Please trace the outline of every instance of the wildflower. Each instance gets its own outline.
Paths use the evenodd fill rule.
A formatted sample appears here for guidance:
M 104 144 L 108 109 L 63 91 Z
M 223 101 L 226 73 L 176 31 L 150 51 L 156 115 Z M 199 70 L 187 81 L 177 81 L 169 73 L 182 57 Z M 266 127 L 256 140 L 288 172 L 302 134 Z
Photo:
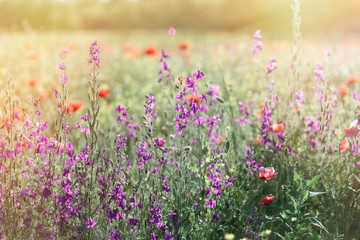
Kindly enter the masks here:
M 170 27 L 168 31 L 168 35 L 173 36 L 176 34 L 176 29 L 172 27 Z
M 37 78 L 33 77 L 32 77 L 28 79 L 28 82 L 27 82 L 30 87 L 35 87 L 37 84 L 38 83 Z
M 338 87 L 338 91 L 339 91 L 342 97 L 344 97 L 348 94 L 349 90 L 349 87 L 346 85 L 339 85 Z
M 39 97 L 40 101 L 42 101 L 48 98 L 50 98 L 50 92 L 46 89 L 42 89 L 39 93 Z
M 106 98 L 110 90 L 109 88 L 100 88 L 98 95 L 99 97 Z
M 96 221 L 94 221 L 91 217 L 87 220 L 86 224 L 87 228 L 92 228 L 96 225 Z
M 315 79 L 318 81 L 322 81 L 324 77 L 324 72 L 321 62 L 317 61 L 316 62 L 316 66 L 314 71 L 315 75 Z
M 58 69 L 62 70 L 60 71 L 65 71 L 66 69 L 66 67 L 64 61 L 63 61 L 57 65 Z
M 272 124 L 274 125 L 270 126 L 269 131 L 272 132 L 283 132 L 284 127 L 284 123 L 279 123 L 281 124 Z
M 90 59 L 88 59 L 88 64 L 94 64 L 94 68 L 97 67 L 99 68 L 100 66 L 100 60 L 98 55 L 100 52 L 100 48 L 98 47 L 98 43 L 96 40 L 90 44 L 90 45 L 89 51 Z
M 360 130 L 358 128 L 358 120 L 354 120 L 350 125 L 350 127 L 343 130 L 345 133 L 345 137 L 355 137 L 359 134 Z
M 341 153 L 344 153 L 349 149 L 350 145 L 348 140 L 349 139 L 345 137 L 341 143 L 340 145 L 340 149 Z
M 273 178 L 278 174 L 276 173 L 275 172 L 275 171 L 273 167 L 263 168 L 265 167 L 260 167 L 259 170 L 258 175 L 260 179 L 261 179 L 269 180 Z
M 204 203 L 206 204 L 205 205 L 209 206 L 208 207 L 208 208 L 212 208 L 217 205 L 217 201 L 210 198 L 209 197 L 209 201 Z
M 198 80 L 202 80 L 202 79 L 204 75 L 204 73 L 200 71 L 199 67 L 195 73 L 193 73 L 193 78 L 196 78 Z
M 69 113 L 75 112 L 76 111 L 82 108 L 83 104 L 81 101 L 77 100 L 73 100 L 73 101 L 66 102 L 65 104 L 66 108 L 66 112 Z
M 195 104 L 200 104 L 202 100 L 199 96 L 193 95 L 189 95 L 184 98 L 190 103 L 191 102 L 197 103 Z
M 177 45 L 177 48 L 180 50 L 186 50 L 190 48 L 190 44 L 186 42 L 185 43 L 181 43 Z
M 158 138 L 153 138 L 153 143 L 155 147 L 163 147 L 166 142 L 163 138 L 162 138 L 156 137 Z
M 150 46 L 146 48 L 143 50 L 143 52 L 144 54 L 149 56 L 150 57 L 155 57 L 157 55 L 157 51 L 155 47 Z
M 262 36 L 260 32 L 260 30 L 257 30 L 253 36 L 253 49 L 252 54 L 255 55 L 262 50 L 263 44 L 260 40 L 261 40 Z
M 60 78 L 60 81 L 65 84 L 67 83 L 68 79 L 68 75 L 66 74 L 62 74 Z
M 350 75 L 346 78 L 345 83 L 348 84 L 354 84 L 358 82 L 358 77 L 354 75 Z
M 268 205 L 272 203 L 274 199 L 274 196 L 271 194 L 270 194 L 265 197 L 266 198 L 261 199 L 261 204 L 266 205 Z
M 271 75 L 274 71 L 275 70 L 277 65 L 276 62 L 275 57 L 271 57 L 269 60 L 267 67 L 266 65 L 267 71 L 266 75 Z

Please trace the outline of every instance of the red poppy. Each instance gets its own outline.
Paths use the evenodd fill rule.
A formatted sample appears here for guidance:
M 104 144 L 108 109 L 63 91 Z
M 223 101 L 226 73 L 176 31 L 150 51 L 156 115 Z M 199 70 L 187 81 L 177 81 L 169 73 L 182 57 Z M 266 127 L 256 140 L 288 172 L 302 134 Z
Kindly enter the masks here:
M 144 49 L 143 52 L 145 54 L 151 57 L 155 57 L 157 54 L 157 49 L 153 47 L 148 47 Z
M 274 196 L 271 194 L 270 194 L 265 197 L 266 198 L 261 199 L 261 204 L 266 205 L 268 205 L 272 203 L 274 199 Z
M 10 122 L 10 116 L 14 115 L 14 123 L 17 123 L 19 121 L 25 121 L 27 118 L 25 114 L 24 113 L 24 112 L 18 110 L 20 109 L 16 108 L 15 111 L 13 111 L 9 114 L 3 118 L 2 127 L 7 126 Z
M 265 105 L 262 101 L 259 105 L 259 107 L 262 111 L 264 109 Z
M 158 138 L 153 138 L 152 140 L 155 147 L 163 147 L 166 142 L 165 139 L 157 137 Z
M 199 96 L 193 95 L 188 95 L 190 96 L 186 96 L 186 100 L 190 103 L 191 102 L 195 102 L 196 104 L 200 104 L 202 100 Z
M 345 137 L 356 137 L 359 133 L 360 131 L 358 127 L 358 120 L 354 120 L 350 125 L 350 127 L 343 130 L 345 133 Z
M 189 49 L 190 48 L 190 44 L 186 42 L 185 43 L 181 43 L 177 45 L 178 49 L 183 50 Z
M 260 167 L 259 170 L 258 175 L 260 179 L 261 179 L 269 180 L 273 178 L 278 174 L 276 173 L 275 172 L 275 171 L 273 167 L 269 167 L 265 168 L 264 167 Z
M 281 124 L 273 124 L 269 129 L 270 132 L 283 132 L 284 128 L 284 123 L 279 123 Z
M 100 97 L 106 98 L 110 90 L 109 88 L 100 88 L 98 95 Z
M 65 104 L 66 108 L 66 112 L 69 113 L 75 112 L 76 111 L 82 108 L 83 104 L 81 101 L 77 100 L 73 100 L 73 101 L 66 102 Z
M 350 145 L 348 140 L 349 139 L 345 137 L 341 143 L 340 145 L 340 149 L 341 153 L 345 153 L 350 147 Z
M 36 51 L 29 51 L 27 55 L 27 57 L 29 60 L 33 60 L 34 61 L 38 59 L 38 55 Z
M 350 75 L 346 78 L 345 83 L 348 84 L 353 84 L 358 82 L 358 77 L 354 75 Z
M 37 82 L 37 78 L 33 77 L 32 77 L 28 79 L 28 82 L 27 82 L 30 87 L 35 87 L 36 86 L 38 81 Z
M 50 96 L 51 96 L 49 91 L 47 89 L 42 89 L 39 93 L 39 97 L 41 102 L 42 101 L 48 98 L 50 98 Z
M 349 91 L 349 87 L 346 85 L 339 85 L 338 88 L 338 90 L 343 98 L 345 96 L 347 95 Z

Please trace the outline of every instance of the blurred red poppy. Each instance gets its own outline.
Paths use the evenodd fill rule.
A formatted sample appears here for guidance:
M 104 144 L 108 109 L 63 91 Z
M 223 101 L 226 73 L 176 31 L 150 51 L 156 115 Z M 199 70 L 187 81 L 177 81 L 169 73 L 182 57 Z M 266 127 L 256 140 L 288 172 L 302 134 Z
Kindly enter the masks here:
M 350 145 L 348 140 L 349 139 L 345 137 L 341 143 L 340 146 L 340 151 L 341 153 L 345 153 L 350 147 Z
M 279 123 L 281 124 L 273 124 L 269 129 L 270 132 L 283 132 L 284 127 L 284 123 Z
M 30 87 L 35 87 L 37 84 L 38 83 L 37 78 L 33 77 L 32 77 L 30 78 L 29 78 L 27 82 Z
M 345 83 L 348 84 L 353 84 L 358 82 L 358 77 L 354 75 L 350 75 L 346 78 Z
M 157 54 L 157 49 L 154 47 L 150 47 L 152 46 L 145 48 L 143 51 L 144 54 L 149 56 L 151 57 L 155 57 Z
M 81 101 L 77 100 L 73 100 L 65 103 L 66 108 L 66 112 L 69 113 L 75 112 L 76 111 L 82 108 L 83 104 Z
M 349 90 L 349 87 L 346 85 L 339 85 L 338 87 L 338 91 L 339 91 L 342 97 L 344 97 L 348 94 Z
M 109 88 L 100 88 L 98 95 L 99 97 L 106 98 L 110 90 Z
M 178 49 L 182 50 L 186 50 L 190 48 L 190 44 L 186 42 L 185 43 L 181 43 L 177 45 Z
M 261 199 L 261 204 L 266 205 L 268 205 L 272 203 L 274 199 L 274 196 L 271 194 L 270 194 L 265 197 L 266 198 Z
M 196 104 L 200 104 L 202 100 L 199 96 L 193 95 L 188 95 L 187 97 L 186 95 L 186 99 L 189 103 L 191 102 L 195 102 Z

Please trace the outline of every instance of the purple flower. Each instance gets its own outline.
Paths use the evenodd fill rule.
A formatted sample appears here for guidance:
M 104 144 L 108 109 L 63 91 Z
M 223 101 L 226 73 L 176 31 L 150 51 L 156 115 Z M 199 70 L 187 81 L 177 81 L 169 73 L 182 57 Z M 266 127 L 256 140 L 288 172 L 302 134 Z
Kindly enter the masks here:
M 219 219 L 219 215 L 220 213 L 216 214 L 213 215 L 213 219 L 215 219 L 218 223 Z
M 92 228 L 96 225 L 96 221 L 94 221 L 91 217 L 87 220 L 86 224 L 87 228 Z
M 138 219 L 134 218 L 130 219 L 129 218 L 128 223 L 132 226 L 136 226 L 138 222 Z
M 316 62 L 316 67 L 314 71 L 315 75 L 315 79 L 318 81 L 322 81 L 324 77 L 324 72 L 321 62 L 317 61 Z
M 45 187 L 42 194 L 44 198 L 48 198 L 51 194 L 52 193 L 50 189 L 49 191 L 49 189 Z
M 260 40 L 261 40 L 262 36 L 260 32 L 260 30 L 257 30 L 253 36 L 253 49 L 252 54 L 255 55 L 262 50 L 263 44 Z
M 93 66 L 94 68 L 97 67 L 99 68 L 100 66 L 100 60 L 98 54 L 99 52 L 100 54 L 100 48 L 98 47 L 98 43 L 95 39 L 95 41 L 91 43 L 89 50 L 89 53 L 90 59 L 88 59 L 89 66 L 90 64 L 94 64 Z
M 277 65 L 276 62 L 275 57 L 271 57 L 269 60 L 267 67 L 266 65 L 267 71 L 266 75 L 271 75 L 274 71 L 275 70 Z
M 206 203 L 204 204 L 208 206 L 208 208 L 212 208 L 217 205 L 217 201 L 212 199 L 213 198 L 209 198 L 208 202 L 204 202 Z
M 204 75 L 204 73 L 200 71 L 199 67 L 196 72 L 193 74 L 193 78 L 196 78 L 198 80 L 202 80 L 202 79 Z
M 23 225 L 25 225 L 25 227 L 29 228 L 32 220 L 29 218 L 25 218 L 23 222 Z

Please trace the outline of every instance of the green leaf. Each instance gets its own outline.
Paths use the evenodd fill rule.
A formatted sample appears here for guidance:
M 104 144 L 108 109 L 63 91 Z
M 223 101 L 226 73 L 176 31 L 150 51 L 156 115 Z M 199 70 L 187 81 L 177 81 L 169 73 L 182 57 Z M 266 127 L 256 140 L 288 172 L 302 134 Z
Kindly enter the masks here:
M 195 212 L 194 214 L 193 212 L 189 214 L 189 220 L 193 225 L 195 222 Z
M 321 175 L 317 175 L 319 176 L 316 176 L 311 180 L 307 182 L 306 186 L 309 187 L 313 185 L 320 179 Z
M 303 202 L 304 202 L 308 199 L 309 195 L 309 190 L 306 190 L 303 196 L 302 201 Z
M 227 141 L 226 144 L 226 152 L 228 152 L 230 147 L 230 141 Z
M 326 192 L 311 192 L 310 190 L 309 194 L 310 192 L 310 197 L 313 197 L 319 195 L 326 194 Z
M 323 225 L 318 219 L 314 217 L 315 218 L 310 219 L 310 220 L 313 225 L 318 227 L 322 229 L 328 233 L 327 229 L 323 226 Z
M 296 171 L 295 170 L 293 180 L 294 182 L 298 182 L 300 179 L 300 177 Z

